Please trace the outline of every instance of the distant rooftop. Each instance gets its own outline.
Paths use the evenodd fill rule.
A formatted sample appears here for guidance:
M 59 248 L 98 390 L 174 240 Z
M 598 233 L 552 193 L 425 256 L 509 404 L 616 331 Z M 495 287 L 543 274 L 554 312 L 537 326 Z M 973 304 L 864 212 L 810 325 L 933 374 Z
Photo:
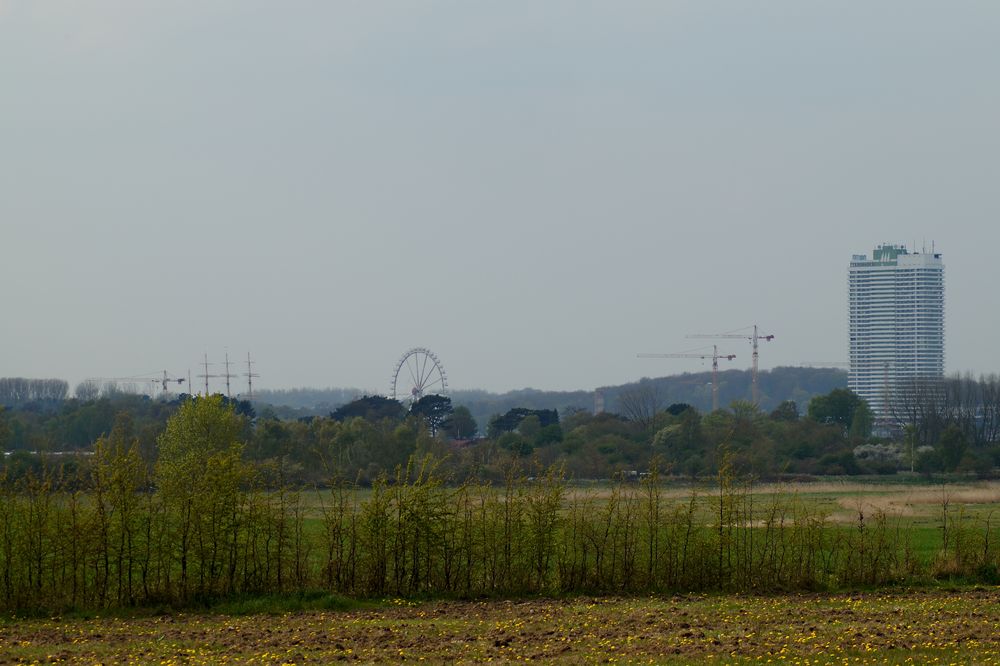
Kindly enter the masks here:
M 905 245 L 897 244 L 883 243 L 874 248 L 871 259 L 866 255 L 852 255 L 851 262 L 851 266 L 896 266 L 899 257 L 912 257 L 915 259 L 922 253 L 918 252 L 910 252 Z M 923 253 L 924 255 L 931 254 L 935 260 L 941 258 L 940 254 L 932 251 L 932 253 Z
M 900 255 L 908 254 L 906 247 L 901 245 L 887 244 L 877 246 L 873 251 L 873 261 L 889 261 L 894 260 Z

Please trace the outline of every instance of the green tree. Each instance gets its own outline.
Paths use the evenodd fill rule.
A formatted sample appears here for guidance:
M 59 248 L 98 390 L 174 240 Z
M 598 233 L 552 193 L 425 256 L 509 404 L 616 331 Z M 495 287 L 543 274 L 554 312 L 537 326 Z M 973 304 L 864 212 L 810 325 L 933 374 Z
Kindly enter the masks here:
M 531 415 L 523 418 L 516 431 L 520 434 L 528 441 L 534 443 L 542 428 L 540 419 L 535 415 Z
M 10 428 L 5 413 L 5 408 L 0 405 L 0 450 L 6 450 L 8 442 L 10 438 Z
M 706 442 L 701 427 L 702 417 L 695 408 L 686 408 L 677 412 L 677 415 L 670 417 L 670 421 L 655 434 L 653 441 L 654 447 L 664 447 L 666 451 L 666 459 L 677 465 L 693 457 L 697 458 L 700 466 Z
M 737 421 L 743 421 L 750 422 L 758 420 L 761 416 L 759 407 L 751 401 L 743 400 L 736 400 L 731 403 L 730 409 Z
M 833 390 L 829 394 L 814 397 L 809 403 L 807 412 L 809 418 L 821 423 L 835 423 L 840 425 L 845 433 L 849 433 L 855 436 L 864 437 L 870 436 L 871 422 L 871 412 L 864 400 L 853 392 L 847 389 L 838 388 Z M 856 415 L 859 423 L 855 427 L 855 420 Z
M 915 467 L 916 471 L 928 477 L 935 472 L 939 472 L 943 470 L 943 462 L 940 453 L 931 447 L 924 447 L 916 453 L 916 458 Z
M 126 413 L 120 413 L 111 432 L 106 438 L 101 438 L 95 443 L 92 486 L 96 508 L 98 535 L 102 547 L 103 580 L 119 604 L 134 603 L 138 593 L 137 584 L 138 572 L 136 566 L 141 549 L 141 491 L 146 485 L 147 468 L 140 454 L 138 440 L 133 434 L 132 417 Z
M 168 528 L 180 577 L 180 592 L 183 599 L 193 590 L 201 597 L 218 591 L 224 573 L 230 570 L 225 564 L 227 555 L 235 557 L 237 550 L 235 541 L 240 510 L 240 485 L 249 472 L 241 461 L 244 445 L 239 441 L 244 429 L 244 419 L 235 413 L 233 406 L 225 404 L 221 395 L 186 400 L 169 420 L 159 440 L 159 456 L 155 470 L 155 480 L 167 513 Z
M 456 439 L 473 438 L 479 430 L 475 419 L 468 408 L 460 405 L 454 408 L 453 412 L 449 419 L 444 423 L 444 430 L 448 436 Z
M 329 415 L 336 421 L 343 421 L 355 417 L 360 417 L 373 422 L 387 418 L 398 421 L 405 417 L 406 411 L 402 403 L 397 400 L 382 396 L 372 395 L 374 396 L 364 396 L 338 408 Z
M 536 439 L 536 446 L 544 446 L 555 443 L 560 443 L 563 439 L 563 431 L 561 425 L 557 424 L 551 424 L 541 428 Z
M 851 418 L 851 424 L 848 432 L 850 437 L 858 439 L 865 439 L 870 437 L 874 421 L 874 416 L 871 410 L 865 401 L 862 398 L 857 405 Z
M 501 448 L 508 450 L 519 456 L 529 456 L 534 450 L 533 445 L 523 436 L 516 432 L 505 432 L 497 439 L 497 445 Z
M 800 416 L 797 404 L 794 400 L 785 400 L 778 405 L 770 414 L 770 419 L 777 421 L 786 421 L 791 422 L 798 421 Z
M 744 400 L 736 400 L 731 403 L 730 408 L 733 414 L 732 431 L 729 437 L 729 442 L 734 445 L 748 450 L 752 448 L 758 453 L 760 448 L 758 440 L 758 427 L 764 419 L 757 405 L 750 401 Z
M 423 419 L 432 435 L 436 435 L 438 431 L 451 416 L 454 410 L 449 397 L 431 394 L 422 397 L 411 406 L 410 413 Z
M 670 415 L 674 416 L 678 416 L 687 410 L 691 410 L 695 409 L 689 404 L 685 403 L 673 403 L 668 406 L 666 410 Z
M 940 441 L 940 454 L 943 467 L 946 471 L 955 471 L 962 460 L 968 447 L 968 441 L 966 436 L 962 429 L 956 425 L 949 425 L 942 433 Z
M 276 419 L 267 419 L 259 422 L 254 432 L 249 451 L 250 457 L 255 460 L 263 460 L 271 458 L 279 458 L 289 453 L 292 445 L 291 431 L 289 425 Z
M 557 411 L 553 409 L 531 409 L 520 407 L 515 407 L 502 415 L 496 414 L 491 417 L 487 427 L 487 436 L 491 438 L 497 438 L 503 433 L 516 431 L 523 420 L 531 415 L 537 417 L 542 427 L 559 423 L 559 416 Z

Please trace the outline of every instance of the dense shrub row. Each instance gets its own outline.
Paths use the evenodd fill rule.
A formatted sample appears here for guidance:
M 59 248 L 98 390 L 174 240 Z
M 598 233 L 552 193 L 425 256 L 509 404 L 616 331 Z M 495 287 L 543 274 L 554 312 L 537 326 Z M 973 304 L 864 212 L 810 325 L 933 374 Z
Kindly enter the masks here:
M 175 490 L 137 491 L 132 454 L 112 458 L 97 493 L 62 492 L 54 480 L 35 480 L 4 488 L 0 501 L 0 604 L 7 611 L 101 608 L 162 603 L 183 605 L 227 598 L 322 589 L 357 597 L 461 596 L 713 590 L 759 591 L 878 585 L 921 577 L 936 563 L 915 558 L 905 529 L 894 528 L 884 516 L 863 517 L 850 527 L 833 524 L 800 503 L 754 493 L 723 476 L 717 490 L 680 501 L 663 498 L 663 485 L 655 474 L 638 483 L 621 483 L 601 492 L 569 491 L 557 471 L 535 480 L 512 476 L 500 488 L 481 483 L 450 487 L 435 476 L 430 462 L 411 467 L 363 492 L 345 484 L 323 493 L 321 506 L 307 510 L 304 494 L 287 490 L 265 493 L 226 484 L 221 464 L 204 469 L 205 480 L 178 498 Z M 955 524 L 938 564 L 954 575 L 996 571 L 996 545 L 987 531 Z
M 330 490 L 303 492 L 283 483 L 280 466 L 270 469 L 248 464 L 242 455 L 243 420 L 220 397 L 185 401 L 158 440 L 158 462 L 150 472 L 124 422 L 97 444 L 89 479 L 32 474 L 0 483 L 0 608 L 7 611 L 109 608 L 134 605 L 203 603 L 237 596 L 292 593 L 320 589 L 356 597 L 522 595 L 585 592 L 654 592 L 704 590 L 760 591 L 882 584 L 919 577 L 937 570 L 960 575 L 995 575 L 998 549 L 991 532 L 943 510 L 943 550 L 934 562 L 915 557 L 909 532 L 880 515 L 860 516 L 852 527 L 834 523 L 806 504 L 779 494 L 756 494 L 749 483 L 736 481 L 725 462 L 715 487 L 682 499 L 668 494 L 655 469 L 643 479 L 584 492 L 569 487 L 556 467 L 534 478 L 508 471 L 504 482 L 446 483 L 431 456 L 401 466 L 393 477 L 382 476 L 368 489 L 335 482 Z

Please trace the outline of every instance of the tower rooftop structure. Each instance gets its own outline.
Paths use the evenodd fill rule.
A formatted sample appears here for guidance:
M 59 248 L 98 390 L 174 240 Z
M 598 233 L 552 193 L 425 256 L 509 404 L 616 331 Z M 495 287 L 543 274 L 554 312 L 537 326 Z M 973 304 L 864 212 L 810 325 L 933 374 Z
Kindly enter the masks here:
M 865 255 L 853 255 L 849 267 L 849 388 L 865 400 L 882 423 L 892 423 L 908 388 L 913 387 L 916 381 L 942 378 L 944 373 L 944 266 L 940 252 L 911 252 L 903 245 L 883 244 L 874 248 L 870 259 Z

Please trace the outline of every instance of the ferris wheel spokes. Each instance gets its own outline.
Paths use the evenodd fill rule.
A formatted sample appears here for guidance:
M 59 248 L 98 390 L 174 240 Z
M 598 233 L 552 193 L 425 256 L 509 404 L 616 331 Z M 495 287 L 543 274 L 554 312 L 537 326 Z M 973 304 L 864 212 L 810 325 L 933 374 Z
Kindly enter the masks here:
M 447 377 L 442 364 L 436 355 L 428 349 L 419 347 L 408 350 L 397 362 L 393 371 L 391 386 L 392 399 L 401 400 L 405 398 L 411 402 L 415 402 L 426 395 L 435 394 L 445 394 L 447 390 Z M 405 364 L 406 373 L 401 372 Z M 405 379 L 409 374 L 409 382 Z

